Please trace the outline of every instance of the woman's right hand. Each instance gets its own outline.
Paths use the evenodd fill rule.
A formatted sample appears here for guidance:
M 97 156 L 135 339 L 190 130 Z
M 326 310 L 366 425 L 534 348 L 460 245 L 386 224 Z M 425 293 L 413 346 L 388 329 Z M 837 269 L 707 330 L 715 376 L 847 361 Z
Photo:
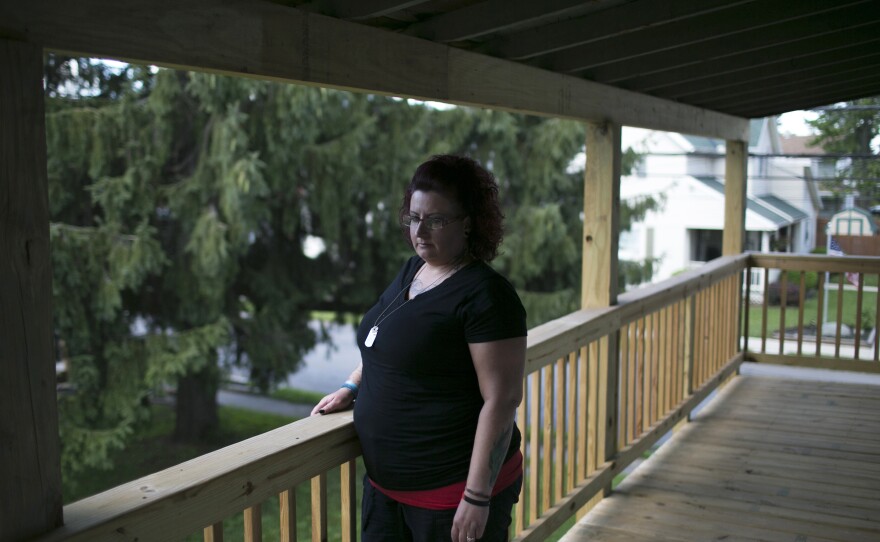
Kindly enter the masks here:
M 354 400 L 354 394 L 349 388 L 340 388 L 340 389 L 323 397 L 311 411 L 311 415 L 323 414 L 327 414 L 344 410 L 350 407 Z

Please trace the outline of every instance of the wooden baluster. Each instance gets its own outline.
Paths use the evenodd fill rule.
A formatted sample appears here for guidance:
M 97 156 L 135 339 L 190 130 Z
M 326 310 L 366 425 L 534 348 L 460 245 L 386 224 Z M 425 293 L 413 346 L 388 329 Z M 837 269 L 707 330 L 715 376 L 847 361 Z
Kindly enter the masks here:
M 262 542 L 262 522 L 261 505 L 257 504 L 244 510 L 244 538 L 245 542 Z
M 673 362 L 672 381 L 672 399 L 671 406 L 674 407 L 682 400 L 681 387 L 681 383 L 683 371 L 683 366 L 684 352 L 682 346 L 683 343 L 682 336 L 684 332 L 684 326 L 682 306 L 682 302 L 680 301 L 673 305 L 673 312 L 672 323 L 674 331 L 673 335 L 672 358 Z
M 816 343 L 815 354 L 818 358 L 821 354 L 822 335 L 825 295 L 825 290 L 826 286 L 825 281 L 825 272 L 818 272 L 818 297 L 816 321 Z
M 741 296 L 742 286 L 740 281 L 742 277 L 731 277 L 730 292 L 731 318 L 732 324 L 730 327 L 729 353 L 731 358 L 740 351 L 740 339 L 742 331 L 742 311 Z
M 693 371 L 691 377 L 693 389 L 699 387 L 701 380 L 701 372 L 705 351 L 703 339 L 703 330 L 705 314 L 703 305 L 705 296 L 703 291 L 695 293 L 694 336 L 694 362 L 692 367 Z
M 805 282 L 805 271 L 800 271 L 799 294 L 798 325 L 797 354 L 800 357 L 802 353 L 803 338 L 804 309 L 806 293 Z
M 862 328 L 862 312 L 864 288 L 864 278 L 861 272 L 858 275 L 857 295 L 856 318 L 856 326 L 854 340 L 855 340 L 854 353 L 854 359 L 858 360 L 860 356 L 861 328 Z
M 731 280 L 728 279 L 722 282 L 723 315 L 722 322 L 723 326 L 721 348 L 722 358 L 719 364 L 719 369 L 731 357 L 730 346 L 732 339 L 731 328 L 736 326 L 735 310 L 735 306 L 732 302 L 731 296 L 733 291 L 731 288 Z
M 749 344 L 749 323 L 751 291 L 751 284 L 752 268 L 748 266 L 745 271 L 745 292 L 743 300 L 743 318 L 742 320 L 743 332 L 744 349 L 747 353 Z
M 685 398 L 691 396 L 693 389 L 693 374 L 695 370 L 696 344 L 695 336 L 696 332 L 696 295 L 691 295 L 685 302 L 685 323 L 683 331 L 684 333 L 684 354 L 683 389 L 682 391 Z
M 620 374 L 619 379 L 620 397 L 619 432 L 618 439 L 622 447 L 624 447 L 629 444 L 629 437 L 627 429 L 630 419 L 628 386 L 629 376 L 629 360 L 631 344 L 631 324 L 624 324 L 620 330 Z
M 608 341 L 613 339 L 614 335 L 603 337 L 599 342 L 598 357 L 597 361 L 599 370 L 598 381 L 598 407 L 597 420 L 601 420 L 597 427 L 597 448 L 598 452 L 597 459 L 597 464 L 603 464 L 610 455 L 607 451 L 609 437 L 605 430 L 611 430 L 611 439 L 617 440 L 616 436 L 618 430 L 619 416 L 614 416 L 615 424 L 609 428 L 606 420 L 610 419 L 608 413 L 609 405 L 608 396 L 613 393 L 609 388 L 609 370 Z M 618 445 L 617 450 L 624 447 Z M 612 370 L 618 370 L 614 366 Z
M 590 353 L 588 359 L 588 417 L 587 432 L 588 448 L 589 452 L 587 466 L 587 476 L 591 475 L 598 467 L 597 459 L 600 454 L 598 446 L 598 427 L 600 406 L 598 394 L 599 382 L 598 368 L 600 363 L 599 341 L 592 341 L 589 346 Z
M 715 368 L 720 365 L 721 353 L 719 346 L 721 342 L 721 334 L 724 333 L 723 322 L 723 317 L 721 301 L 721 284 L 716 282 L 709 290 L 709 320 L 710 324 L 709 341 L 711 356 L 709 356 L 709 367 L 705 374 L 707 381 L 715 372 Z
M 540 422 L 539 417 L 540 400 L 539 397 L 540 389 L 540 371 L 535 371 L 529 375 L 529 459 L 529 514 L 530 522 L 538 519 L 539 447 Z
M 650 329 L 651 334 L 649 343 L 651 347 L 650 350 L 651 354 L 649 358 L 651 361 L 651 383 L 650 408 L 648 409 L 650 416 L 648 419 L 648 427 L 652 426 L 657 419 L 657 399 L 660 394 L 659 384 L 660 380 L 657 373 L 660 371 L 660 359 L 658 353 L 660 322 L 660 314 L 657 312 L 653 312 L 649 315 L 651 324 Z
M 327 542 L 328 538 L 327 490 L 327 475 L 324 473 L 311 479 L 311 502 L 312 524 L 312 542 Z
M 587 346 L 580 348 L 580 353 L 578 361 L 578 390 L 577 394 L 578 400 L 578 424 L 577 437 L 578 443 L 576 447 L 578 451 L 577 462 L 577 480 L 580 481 L 584 479 L 586 475 L 587 445 L 587 431 L 588 401 L 589 397 L 588 393 L 587 370 Z
M 541 371 L 543 374 L 543 379 L 542 438 L 542 455 L 541 492 L 541 513 L 547 512 L 551 505 L 551 483 L 552 443 L 553 421 L 553 365 L 547 365 Z
M 578 354 L 576 351 L 569 354 L 568 363 L 568 392 L 567 397 L 569 408 L 567 420 L 567 456 L 568 460 L 567 465 L 567 483 L 566 488 L 568 492 L 574 489 L 577 469 L 576 466 L 577 450 L 576 446 L 577 420 L 579 416 L 576 405 L 578 400 L 577 391 L 577 364 Z
M 636 323 L 636 362 L 634 384 L 634 397 L 635 401 L 634 410 L 635 425 L 634 432 L 634 440 L 641 436 L 643 424 L 643 408 L 642 408 L 644 392 L 643 388 L 644 376 L 644 353 L 645 349 L 644 340 L 644 319 L 639 319 Z
M 627 332 L 629 335 L 629 344 L 627 345 L 626 364 L 626 382 L 622 385 L 626 386 L 626 425 L 625 437 L 623 441 L 623 447 L 618 447 L 618 449 L 622 449 L 627 446 L 633 441 L 636 427 L 636 349 L 637 339 L 635 322 L 631 322 L 627 327 Z
M 764 268 L 764 293 L 762 303 L 761 349 L 760 351 L 763 355 L 766 351 L 768 316 L 769 288 L 769 268 Z
M 280 521 L 280 538 L 281 542 L 297 542 L 297 524 L 296 501 L 296 489 L 292 488 L 283 492 L 279 495 Z
M 555 421 L 554 425 L 556 432 L 555 438 L 554 459 L 555 464 L 554 477 L 554 503 L 559 502 L 564 494 L 563 488 L 564 480 L 564 436 L 566 419 L 570 414 L 566 412 L 565 405 L 565 382 L 566 362 L 564 356 L 556 362 L 554 391 L 555 389 Z
M 358 530 L 357 513 L 357 460 L 351 460 L 340 466 L 341 517 L 341 534 L 343 542 L 356 542 Z
M 223 542 L 223 526 L 222 521 L 204 528 L 203 533 L 203 538 L 204 542 Z
M 785 322 L 787 298 L 787 274 L 785 270 L 781 270 L 780 289 L 780 304 L 779 337 L 779 345 L 778 354 L 782 356 L 785 337 Z
M 838 277 L 837 304 L 835 348 L 835 358 L 840 358 L 841 330 L 843 315 L 843 300 L 844 272 L 839 272 Z
M 660 370 L 659 374 L 660 380 L 659 408 L 662 417 L 669 409 L 669 402 L 670 392 L 669 388 L 670 378 L 670 360 L 669 349 L 671 345 L 671 341 L 667 335 L 670 328 L 668 320 L 671 307 L 667 306 L 662 309 L 660 313 L 659 337 L 660 339 Z
M 645 315 L 645 340 L 644 361 L 643 384 L 643 433 L 652 423 L 652 406 L 654 391 L 653 381 L 654 377 L 653 359 L 654 355 L 654 330 L 653 313 Z

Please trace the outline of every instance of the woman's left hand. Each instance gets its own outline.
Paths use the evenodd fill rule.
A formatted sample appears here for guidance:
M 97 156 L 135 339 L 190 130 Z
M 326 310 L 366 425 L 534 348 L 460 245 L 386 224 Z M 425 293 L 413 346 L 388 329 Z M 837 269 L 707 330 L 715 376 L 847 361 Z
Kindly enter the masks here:
M 452 542 L 473 542 L 483 536 L 488 521 L 489 511 L 489 507 L 476 506 L 468 503 L 462 499 L 454 517 L 451 533 L 451 538 Z

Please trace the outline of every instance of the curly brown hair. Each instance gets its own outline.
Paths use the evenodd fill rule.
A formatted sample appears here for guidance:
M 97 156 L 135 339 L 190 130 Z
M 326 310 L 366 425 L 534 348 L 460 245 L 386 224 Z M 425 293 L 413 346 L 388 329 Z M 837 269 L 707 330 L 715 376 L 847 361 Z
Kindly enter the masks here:
M 418 167 L 406 189 L 399 214 L 401 219 L 409 212 L 412 195 L 415 191 L 432 192 L 439 192 L 455 200 L 471 220 L 471 228 L 468 238 L 468 250 L 474 258 L 488 262 L 495 258 L 503 238 L 503 216 L 498 199 L 498 186 L 494 175 L 472 158 L 454 155 L 435 155 Z

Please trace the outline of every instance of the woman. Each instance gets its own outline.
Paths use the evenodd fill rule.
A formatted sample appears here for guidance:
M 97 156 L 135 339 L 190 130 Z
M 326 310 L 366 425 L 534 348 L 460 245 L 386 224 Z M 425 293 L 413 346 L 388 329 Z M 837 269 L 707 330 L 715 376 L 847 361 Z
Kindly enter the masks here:
M 362 510 L 362 541 L 507 541 L 513 503 L 517 502 L 522 482 L 522 457 L 519 451 L 520 434 L 514 422 L 515 410 L 521 400 L 526 346 L 525 311 L 512 285 L 485 263 L 495 257 L 502 238 L 502 219 L 494 176 L 472 159 L 441 154 L 418 167 L 406 191 L 399 218 L 417 255 L 408 260 L 374 307 L 366 313 L 356 334 L 363 361 L 341 388 L 321 400 L 311 414 L 324 414 L 348 408 L 355 399 L 354 422 L 361 442 L 366 469 Z

